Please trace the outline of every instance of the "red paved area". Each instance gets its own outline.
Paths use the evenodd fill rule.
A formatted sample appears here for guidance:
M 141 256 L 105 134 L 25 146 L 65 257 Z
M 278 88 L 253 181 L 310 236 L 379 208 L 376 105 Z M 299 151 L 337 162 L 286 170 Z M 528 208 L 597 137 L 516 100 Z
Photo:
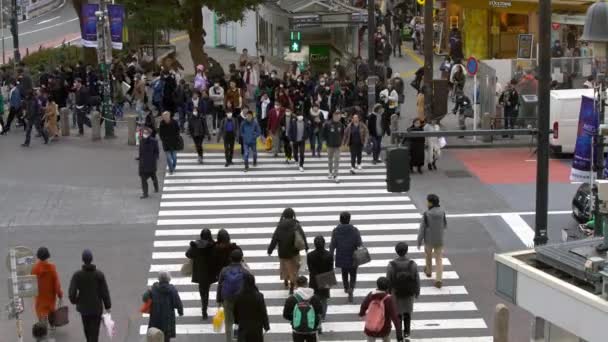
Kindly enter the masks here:
M 451 151 L 459 160 L 463 162 L 469 171 L 480 179 L 483 183 L 490 184 L 510 184 L 533 183 L 536 181 L 536 156 L 528 149 L 490 149 L 486 150 L 455 150 Z M 550 160 L 550 182 L 557 183 L 569 183 L 570 165 L 567 161 L 554 160 Z

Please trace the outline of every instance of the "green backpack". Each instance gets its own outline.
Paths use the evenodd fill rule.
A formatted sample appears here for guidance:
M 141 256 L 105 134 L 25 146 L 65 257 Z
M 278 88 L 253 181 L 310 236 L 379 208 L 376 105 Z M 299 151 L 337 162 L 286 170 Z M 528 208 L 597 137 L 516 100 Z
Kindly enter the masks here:
M 303 333 L 307 334 L 314 333 L 316 325 L 316 315 L 315 311 L 313 307 L 310 303 L 310 301 L 301 299 L 298 295 L 294 295 L 297 301 L 296 305 L 294 306 L 293 313 L 292 327 L 295 332 L 299 333 Z

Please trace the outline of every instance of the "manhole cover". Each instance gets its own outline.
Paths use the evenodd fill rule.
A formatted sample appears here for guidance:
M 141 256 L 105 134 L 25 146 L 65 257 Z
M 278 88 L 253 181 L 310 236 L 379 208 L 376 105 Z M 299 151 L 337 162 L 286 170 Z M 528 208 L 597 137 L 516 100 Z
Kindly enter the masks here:
M 468 171 L 464 170 L 447 170 L 443 173 L 449 178 L 471 178 L 472 176 Z

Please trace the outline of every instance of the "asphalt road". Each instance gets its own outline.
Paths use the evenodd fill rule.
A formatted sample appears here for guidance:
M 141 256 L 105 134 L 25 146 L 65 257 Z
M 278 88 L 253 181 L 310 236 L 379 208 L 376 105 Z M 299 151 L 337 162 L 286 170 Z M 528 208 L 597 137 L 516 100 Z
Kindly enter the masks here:
M 72 0 L 65 0 L 64 4 L 39 17 L 19 23 L 19 39 L 20 49 L 23 55 L 27 49 L 34 52 L 41 44 L 45 47 L 54 47 L 61 44 L 63 40 L 68 41 L 79 37 L 80 29 L 77 15 L 72 5 Z M 13 55 L 13 40 L 8 26 L 3 32 L 4 37 L 5 53 L 7 59 Z

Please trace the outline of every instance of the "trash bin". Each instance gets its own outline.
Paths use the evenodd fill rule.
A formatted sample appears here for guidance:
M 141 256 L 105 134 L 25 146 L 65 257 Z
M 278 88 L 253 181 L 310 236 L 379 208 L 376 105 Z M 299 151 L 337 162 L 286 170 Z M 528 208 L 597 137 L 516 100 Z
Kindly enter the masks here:
M 517 121 L 519 126 L 525 128 L 530 127 L 535 129 L 537 125 L 538 113 L 538 99 L 537 95 L 521 95 L 521 104 Z

